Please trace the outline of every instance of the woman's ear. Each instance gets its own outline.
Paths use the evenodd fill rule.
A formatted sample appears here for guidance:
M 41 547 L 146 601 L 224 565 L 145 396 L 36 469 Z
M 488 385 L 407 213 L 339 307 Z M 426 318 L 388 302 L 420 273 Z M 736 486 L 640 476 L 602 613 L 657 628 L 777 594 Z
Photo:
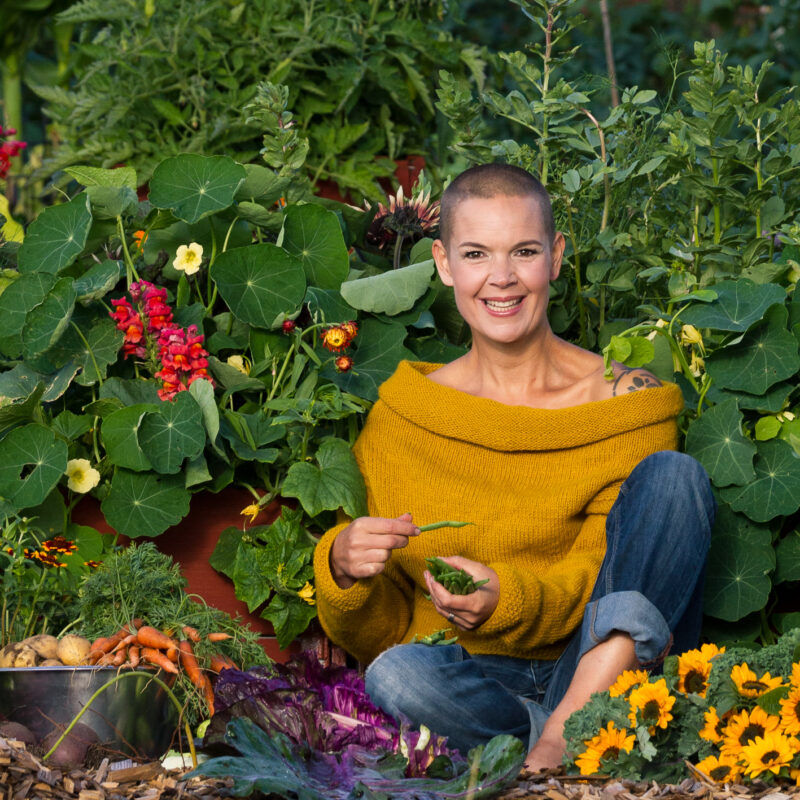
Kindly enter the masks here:
M 551 248 L 551 262 L 550 281 L 555 280 L 560 273 L 565 246 L 565 239 L 562 233 L 556 231 Z
M 450 272 L 446 249 L 442 239 L 437 239 L 433 242 L 432 249 L 432 253 L 435 264 L 441 280 L 444 285 L 449 286 L 453 286 L 453 280 Z

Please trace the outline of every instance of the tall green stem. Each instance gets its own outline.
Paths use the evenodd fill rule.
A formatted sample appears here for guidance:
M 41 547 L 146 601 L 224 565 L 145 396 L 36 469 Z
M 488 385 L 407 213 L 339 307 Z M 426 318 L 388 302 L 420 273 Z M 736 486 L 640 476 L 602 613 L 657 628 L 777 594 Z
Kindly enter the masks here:
M 713 208 L 714 224 L 714 243 L 719 244 L 721 237 L 721 220 L 719 199 L 715 196 Z M 715 188 L 719 188 L 719 160 L 715 155 L 712 159 L 712 171 L 713 183 Z
M 22 54 L 16 51 L 12 51 L 1 56 L 0 63 L 0 70 L 2 74 L 3 103 L 5 123 L 0 119 L 0 122 L 16 130 L 17 139 L 22 139 L 22 81 L 21 77 L 22 63 Z
M 123 251 L 127 274 L 127 285 L 129 289 L 134 279 L 137 283 L 140 279 L 136 270 L 128 248 L 121 216 L 116 217 L 118 235 L 120 239 Z
M 580 252 L 578 246 L 577 237 L 575 233 L 571 203 L 567 202 L 566 206 L 567 210 L 570 240 L 572 244 L 573 252 L 573 265 L 575 277 L 576 291 L 579 319 L 581 341 L 582 347 L 588 347 L 588 322 L 586 310 L 583 297 L 583 290 L 581 280 L 581 269 Z

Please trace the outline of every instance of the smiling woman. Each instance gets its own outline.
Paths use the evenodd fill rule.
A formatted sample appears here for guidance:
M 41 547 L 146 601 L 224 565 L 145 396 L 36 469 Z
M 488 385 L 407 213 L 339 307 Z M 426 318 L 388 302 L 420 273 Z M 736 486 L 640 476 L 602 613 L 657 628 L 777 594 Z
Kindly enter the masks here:
M 558 765 L 564 752 L 563 722 L 595 692 L 608 688 L 622 670 L 659 662 L 674 644 L 684 650 L 698 639 L 703 571 L 715 509 L 706 474 L 696 461 L 677 452 L 676 417 L 683 405 L 681 391 L 645 372 L 613 364 L 612 380 L 605 379 L 603 358 L 556 337 L 547 319 L 549 284 L 561 268 L 565 239 L 553 229 L 549 198 L 537 179 L 514 166 L 495 164 L 471 168 L 454 180 L 441 198 L 441 238 L 434 243 L 433 256 L 442 281 L 454 290 L 457 307 L 473 333 L 470 351 L 447 365 L 404 362 L 383 386 L 354 450 L 368 489 L 368 514 L 328 530 L 314 552 L 319 618 L 332 640 L 369 665 L 365 684 L 374 701 L 386 710 L 445 735 L 463 752 L 503 732 L 515 735 L 532 747 L 527 764 L 534 769 Z M 473 578 L 475 591 L 460 595 L 434 579 L 427 565 L 433 557 Z M 457 529 L 425 530 L 427 523 L 445 518 L 474 523 Z M 422 643 L 448 627 L 459 636 L 433 648 Z M 409 675 L 425 675 L 424 684 L 407 679 Z

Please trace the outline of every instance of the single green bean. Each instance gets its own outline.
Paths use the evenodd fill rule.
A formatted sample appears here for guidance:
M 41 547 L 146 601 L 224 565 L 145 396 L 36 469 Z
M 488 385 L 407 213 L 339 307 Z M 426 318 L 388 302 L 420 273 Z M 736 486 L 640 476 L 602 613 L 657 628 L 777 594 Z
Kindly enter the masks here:
M 453 521 L 441 521 L 418 527 L 421 533 L 445 527 L 453 527 L 457 528 L 475 524 L 471 522 Z

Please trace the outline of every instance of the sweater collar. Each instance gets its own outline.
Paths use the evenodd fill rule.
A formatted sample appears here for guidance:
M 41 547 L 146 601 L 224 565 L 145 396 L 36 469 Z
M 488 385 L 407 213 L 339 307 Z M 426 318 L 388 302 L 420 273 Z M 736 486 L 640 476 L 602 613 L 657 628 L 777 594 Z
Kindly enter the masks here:
M 426 376 L 443 365 L 423 362 L 401 361 L 396 371 L 379 389 L 379 397 L 390 409 L 410 422 L 435 434 L 472 443 L 498 451 L 546 450 L 576 447 L 599 441 L 646 426 L 663 422 L 676 416 L 684 406 L 682 394 L 675 384 L 668 383 L 660 387 L 640 390 L 616 397 L 561 409 L 544 409 L 506 405 L 494 400 L 478 397 L 431 381 Z

